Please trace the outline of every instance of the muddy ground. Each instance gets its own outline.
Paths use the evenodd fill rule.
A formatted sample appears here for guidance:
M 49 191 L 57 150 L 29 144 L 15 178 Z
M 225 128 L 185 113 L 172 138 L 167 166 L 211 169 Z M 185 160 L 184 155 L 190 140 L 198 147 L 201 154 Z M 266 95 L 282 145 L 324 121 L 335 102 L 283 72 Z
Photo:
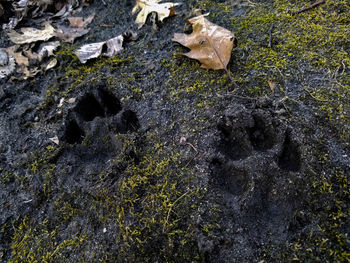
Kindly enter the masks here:
M 263 1 L 209 0 L 184 1 L 177 9 L 177 15 L 163 21 L 156 32 L 149 21 L 141 30 L 134 24 L 135 16 L 131 15 L 133 1 L 96 0 L 80 13 L 85 16 L 96 12 L 90 32 L 72 44 L 63 44 L 57 52 L 59 65 L 54 69 L 25 81 L 0 80 L 0 262 L 7 262 L 345 262 L 350 260 L 349 220 L 350 206 L 350 125 L 349 117 L 350 103 L 350 3 L 346 0 L 331 0 L 306 12 L 295 15 L 290 14 L 309 5 L 311 1 L 267 0 Z M 185 22 L 194 7 L 210 13 L 209 20 L 234 32 L 238 40 L 228 67 L 240 88 L 235 88 L 225 72 L 202 69 L 198 62 L 177 54 L 187 50 L 170 40 L 174 33 L 186 31 Z M 82 65 L 72 52 L 82 44 L 105 40 L 132 29 L 140 35 L 137 41 L 126 43 L 123 52 L 113 58 L 99 58 Z M 11 45 L 5 33 L 1 31 L 1 48 Z M 49 140 L 58 135 L 59 146 Z M 268 46 L 271 25 L 272 48 Z M 58 107 L 61 98 L 65 99 L 62 107 Z

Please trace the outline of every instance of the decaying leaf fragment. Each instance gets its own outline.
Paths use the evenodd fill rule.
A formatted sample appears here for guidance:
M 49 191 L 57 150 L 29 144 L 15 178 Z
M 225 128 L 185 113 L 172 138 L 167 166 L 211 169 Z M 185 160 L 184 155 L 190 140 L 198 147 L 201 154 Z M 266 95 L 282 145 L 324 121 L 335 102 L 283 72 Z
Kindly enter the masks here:
M 81 47 L 76 51 L 73 53 L 80 59 L 81 63 L 85 63 L 90 59 L 99 57 L 101 54 L 105 56 L 112 57 L 114 56 L 124 48 L 122 47 L 124 39 L 123 35 L 120 35 L 116 37 L 108 40 L 104 42 L 93 43 L 85 45 Z M 102 54 L 102 50 L 105 45 L 107 51 Z
M 53 37 L 55 34 L 55 30 L 49 23 L 45 23 L 45 29 L 41 30 L 34 28 L 21 28 L 22 34 L 15 32 L 17 31 L 11 30 L 11 31 L 8 35 L 10 39 L 13 43 L 21 45 L 22 44 L 31 43 L 39 41 L 46 41 Z
M 158 16 L 158 20 L 162 22 L 165 18 L 175 15 L 175 7 L 179 5 L 179 3 L 173 3 L 169 2 L 165 3 L 158 3 L 162 1 L 163 0 L 136 0 L 136 4 L 132 10 L 132 14 L 134 14 L 140 10 L 141 10 L 137 16 L 135 21 L 139 26 L 140 29 L 145 23 L 149 14 L 153 12 L 156 12 Z
M 1 48 L 0 49 L 0 79 L 4 78 L 12 73 L 15 69 L 15 60 L 5 49 Z
M 58 26 L 58 31 L 57 29 L 56 35 L 59 39 L 64 40 L 64 41 L 73 43 L 75 39 L 84 35 L 88 33 L 90 29 L 86 28 L 92 21 L 94 18 L 95 14 L 92 14 L 92 15 L 84 19 L 83 17 L 68 17 L 69 23 L 70 21 L 70 25 L 69 27 L 65 26 Z
M 28 58 L 24 56 L 22 51 L 18 50 L 19 48 L 19 47 L 15 45 L 6 49 L 7 52 L 14 58 L 17 65 L 22 66 L 29 66 L 29 60 Z
M 60 45 L 59 41 L 50 41 L 52 42 L 43 43 L 40 45 L 36 53 L 31 50 L 24 51 L 24 53 L 28 58 L 33 60 L 37 60 L 40 62 L 44 59 L 42 58 L 54 56 L 54 52 Z
M 191 51 L 187 53 L 180 53 L 183 55 L 198 60 L 202 63 L 201 67 L 211 69 L 223 69 L 227 70 L 227 65 L 229 62 L 232 50 L 234 46 L 235 38 L 233 33 L 226 29 L 210 22 L 204 17 L 209 14 L 205 14 L 189 19 L 187 23 L 191 23 L 194 31 L 190 34 L 175 33 L 172 40 L 191 49 Z

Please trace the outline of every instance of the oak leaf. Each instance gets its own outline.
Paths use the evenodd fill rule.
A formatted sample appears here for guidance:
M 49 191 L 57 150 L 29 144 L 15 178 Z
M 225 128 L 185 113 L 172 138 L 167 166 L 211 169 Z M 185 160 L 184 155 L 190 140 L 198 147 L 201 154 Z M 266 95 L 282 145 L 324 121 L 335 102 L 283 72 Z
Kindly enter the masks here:
M 140 10 L 139 14 L 137 16 L 135 21 L 139 26 L 140 29 L 145 23 L 149 14 L 153 12 L 156 12 L 158 16 L 158 20 L 162 22 L 165 18 L 175 15 L 175 11 L 174 8 L 180 4 L 178 3 L 173 3 L 169 2 L 165 3 L 159 3 L 163 0 L 136 0 L 136 4 L 132 10 L 132 14 L 134 14 Z
M 46 41 L 50 39 L 55 36 L 55 30 L 50 24 L 46 22 L 45 25 L 45 29 L 41 30 L 34 28 L 22 28 L 21 30 L 22 34 L 16 32 L 16 31 L 12 30 L 8 35 L 10 39 L 13 43 L 21 45 L 22 44 L 31 43 L 39 41 Z
M 235 41 L 235 37 L 233 33 L 228 30 L 213 23 L 212 23 L 205 18 L 208 14 L 204 14 L 190 19 L 186 22 L 192 25 L 194 31 L 190 34 L 175 33 L 172 41 L 178 42 L 178 43 L 191 49 L 191 51 L 187 53 L 181 53 L 181 54 L 193 59 L 199 60 L 202 64 L 200 67 L 210 69 L 225 69 L 227 72 L 227 65 L 229 62 L 231 54 Z

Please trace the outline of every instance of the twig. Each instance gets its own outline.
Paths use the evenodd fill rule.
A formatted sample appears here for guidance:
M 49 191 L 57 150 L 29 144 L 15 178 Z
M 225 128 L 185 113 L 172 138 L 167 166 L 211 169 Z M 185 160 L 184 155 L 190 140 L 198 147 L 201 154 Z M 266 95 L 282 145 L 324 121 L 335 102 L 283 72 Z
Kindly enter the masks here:
M 226 72 L 231 81 L 237 89 L 238 88 L 239 88 L 238 84 L 235 82 L 232 76 L 228 70 L 226 66 L 223 62 L 215 47 L 210 39 L 211 38 L 207 38 L 207 39 L 212 47 L 213 47 L 213 49 L 216 54 L 216 55 L 219 59 L 221 64 L 222 64 L 223 68 Z
M 317 101 L 322 102 L 330 102 L 330 100 L 324 100 L 316 98 L 309 90 L 305 88 L 304 90 L 307 91 L 307 92 L 311 97 Z
M 173 206 L 181 199 L 187 195 L 189 191 L 188 191 L 186 192 L 177 199 L 176 199 L 174 203 L 170 204 L 170 205 L 167 215 L 166 220 L 163 225 L 163 233 L 168 222 L 169 217 Z
M 298 11 L 296 11 L 291 13 L 292 15 L 296 15 L 303 12 L 307 11 L 317 6 L 326 2 L 326 0 L 321 0 L 319 1 L 318 1 L 311 5 Z
M 272 31 L 274 27 L 274 25 L 271 25 L 270 29 L 269 30 L 269 35 L 268 48 L 271 48 L 272 46 Z
M 188 142 L 185 143 L 190 146 L 191 146 L 191 148 L 195 151 L 195 155 L 193 155 L 191 159 L 190 159 L 184 167 L 184 168 L 188 167 L 188 166 L 199 154 L 198 150 L 190 143 Z

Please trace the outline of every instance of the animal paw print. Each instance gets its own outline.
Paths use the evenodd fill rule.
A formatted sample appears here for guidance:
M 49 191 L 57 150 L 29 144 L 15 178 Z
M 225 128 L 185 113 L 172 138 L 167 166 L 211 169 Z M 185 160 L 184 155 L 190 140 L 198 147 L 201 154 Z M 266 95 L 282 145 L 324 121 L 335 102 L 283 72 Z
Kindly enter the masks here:
M 136 113 L 130 110 L 123 109 L 120 100 L 109 91 L 103 88 L 99 88 L 96 90 L 86 94 L 80 99 L 76 105 L 68 115 L 65 125 L 65 128 L 61 139 L 69 144 L 81 144 L 84 138 L 94 124 L 94 122 L 98 122 L 96 118 L 102 118 L 104 124 L 108 130 L 117 133 L 125 133 L 135 131 L 139 128 L 139 122 Z M 104 132 L 108 134 L 108 131 Z
M 212 179 L 212 184 L 217 188 L 224 192 L 234 195 L 243 195 L 248 189 L 248 185 L 255 180 L 259 173 L 264 170 L 266 166 L 275 166 L 281 173 L 286 172 L 298 172 L 301 167 L 301 155 L 298 143 L 297 143 L 290 130 L 280 123 L 269 111 L 261 109 L 252 110 L 250 111 L 244 108 L 240 109 L 235 109 L 233 114 L 227 114 L 220 120 L 217 126 L 220 139 L 217 143 L 217 154 L 213 159 L 211 163 Z

